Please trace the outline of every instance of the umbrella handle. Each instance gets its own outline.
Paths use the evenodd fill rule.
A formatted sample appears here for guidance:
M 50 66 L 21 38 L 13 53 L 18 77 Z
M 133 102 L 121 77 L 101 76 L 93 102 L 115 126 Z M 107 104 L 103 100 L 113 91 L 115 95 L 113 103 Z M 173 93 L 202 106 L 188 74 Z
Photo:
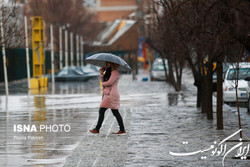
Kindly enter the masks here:
M 104 66 L 101 68 L 104 73 L 107 69 L 106 66 Z

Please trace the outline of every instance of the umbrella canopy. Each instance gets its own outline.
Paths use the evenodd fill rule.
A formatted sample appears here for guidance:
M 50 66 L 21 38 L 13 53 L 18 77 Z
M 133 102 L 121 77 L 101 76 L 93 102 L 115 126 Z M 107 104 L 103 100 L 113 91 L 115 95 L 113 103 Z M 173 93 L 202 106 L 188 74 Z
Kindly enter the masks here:
M 130 71 L 131 69 L 129 65 L 122 59 L 119 57 L 113 54 L 109 53 L 98 53 L 96 54 L 95 54 L 91 56 L 86 59 L 86 62 L 94 65 L 102 67 L 106 65 L 105 63 L 108 62 L 110 62 L 121 65 L 118 68 L 119 71 Z

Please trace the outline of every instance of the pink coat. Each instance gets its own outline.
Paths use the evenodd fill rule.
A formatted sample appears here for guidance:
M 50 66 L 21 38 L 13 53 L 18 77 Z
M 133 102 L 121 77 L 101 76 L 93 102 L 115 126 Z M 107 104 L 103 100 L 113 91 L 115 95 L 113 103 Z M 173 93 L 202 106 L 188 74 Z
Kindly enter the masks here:
M 118 84 L 119 76 L 119 72 L 116 70 L 115 70 L 111 72 L 111 75 L 108 81 L 104 82 L 103 81 L 103 75 L 100 76 L 100 78 L 102 82 L 102 86 L 104 87 L 103 92 L 103 97 L 102 101 L 100 105 L 100 107 L 107 108 L 115 109 L 119 109 L 120 105 L 120 97 L 117 86 Z

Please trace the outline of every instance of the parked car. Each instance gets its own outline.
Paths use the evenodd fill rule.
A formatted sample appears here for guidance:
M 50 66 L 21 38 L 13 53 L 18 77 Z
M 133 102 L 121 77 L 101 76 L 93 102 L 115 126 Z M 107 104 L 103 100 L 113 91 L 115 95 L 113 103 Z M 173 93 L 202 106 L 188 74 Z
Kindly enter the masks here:
M 249 83 L 246 80 L 247 77 L 250 77 L 250 64 L 248 63 L 241 63 L 239 64 L 238 85 L 238 101 L 241 102 L 248 102 L 249 97 L 250 87 Z M 236 75 L 236 71 L 237 73 L 236 67 L 231 65 L 226 73 L 225 78 L 223 84 L 223 99 L 225 103 L 237 102 L 236 101 L 236 97 L 235 82 L 237 78 Z
M 250 94 L 248 97 L 247 108 L 247 110 L 250 114 Z M 248 77 L 245 79 L 248 83 L 249 85 L 250 83 L 250 77 Z
M 95 66 L 91 65 L 87 65 L 87 66 L 78 67 L 74 66 L 73 67 L 69 66 L 70 67 L 65 67 L 55 74 L 55 81 L 60 82 L 69 82 L 82 81 L 86 81 L 92 78 L 98 77 L 99 76 L 99 72 L 97 68 Z M 51 81 L 51 74 L 48 74 L 47 76 L 49 81 Z
M 158 59 L 155 59 L 150 70 L 150 77 L 151 81 L 156 81 L 154 80 L 160 81 L 164 81 L 166 80 L 164 68 L 162 59 L 160 58 L 156 58 Z M 165 66 L 168 71 L 168 62 L 169 61 L 165 60 Z

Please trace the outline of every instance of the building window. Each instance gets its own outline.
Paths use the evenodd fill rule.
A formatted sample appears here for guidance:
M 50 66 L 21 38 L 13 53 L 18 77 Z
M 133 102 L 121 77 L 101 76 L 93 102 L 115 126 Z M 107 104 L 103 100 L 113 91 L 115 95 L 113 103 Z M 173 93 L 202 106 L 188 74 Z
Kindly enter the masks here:
M 97 0 L 83 0 L 83 2 L 84 6 L 89 7 L 96 7 L 97 3 Z

